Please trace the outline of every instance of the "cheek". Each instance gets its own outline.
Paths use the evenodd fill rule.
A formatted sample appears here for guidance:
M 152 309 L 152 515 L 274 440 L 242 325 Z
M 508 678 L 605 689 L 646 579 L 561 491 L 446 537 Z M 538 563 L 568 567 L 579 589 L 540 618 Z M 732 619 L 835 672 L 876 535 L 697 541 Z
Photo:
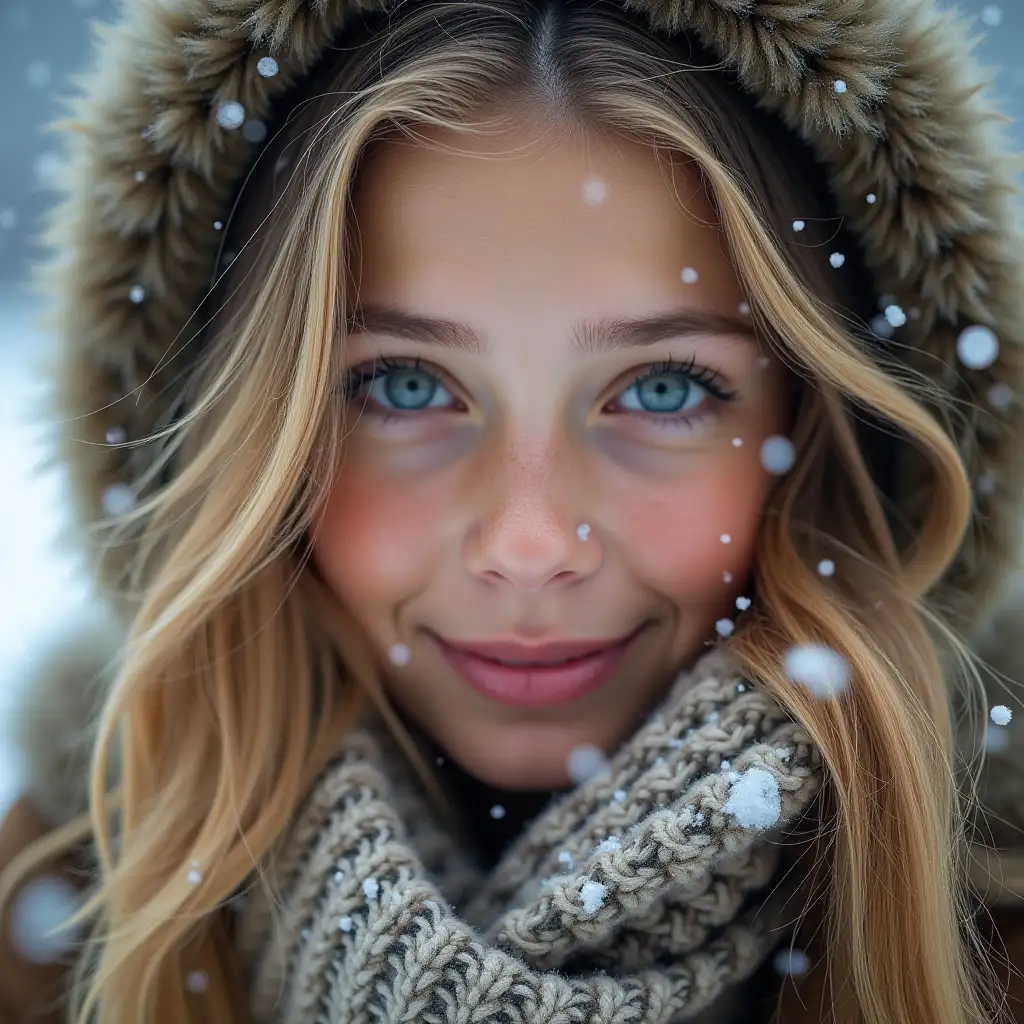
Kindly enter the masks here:
M 619 501 L 620 546 L 627 554 L 631 569 L 647 586 L 683 604 L 720 604 L 729 583 L 741 583 L 749 570 L 770 480 L 759 465 L 740 459 L 682 482 L 658 482 L 641 497 L 626 498 Z
M 315 525 L 314 558 L 335 592 L 357 617 L 367 608 L 396 605 L 426 586 L 430 581 L 447 509 L 450 518 L 450 493 L 446 499 L 445 488 L 426 480 L 413 484 L 407 479 L 389 479 L 358 468 L 347 468 L 338 476 L 329 500 Z

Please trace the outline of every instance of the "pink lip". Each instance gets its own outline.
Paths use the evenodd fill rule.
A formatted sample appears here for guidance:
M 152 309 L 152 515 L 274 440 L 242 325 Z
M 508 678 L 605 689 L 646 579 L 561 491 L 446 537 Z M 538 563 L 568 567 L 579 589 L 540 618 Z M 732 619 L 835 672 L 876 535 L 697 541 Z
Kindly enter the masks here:
M 448 663 L 474 690 L 506 704 L 535 707 L 556 705 L 578 699 L 600 688 L 615 671 L 632 642 L 642 632 L 642 627 L 618 641 L 563 641 L 532 645 L 503 641 L 454 644 L 434 636 Z M 514 665 L 503 664 L 494 659 L 523 663 Z

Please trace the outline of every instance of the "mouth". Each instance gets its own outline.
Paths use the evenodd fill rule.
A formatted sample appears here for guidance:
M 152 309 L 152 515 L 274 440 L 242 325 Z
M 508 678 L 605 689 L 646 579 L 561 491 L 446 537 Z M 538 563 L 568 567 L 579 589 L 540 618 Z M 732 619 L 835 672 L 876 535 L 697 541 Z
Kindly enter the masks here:
M 464 642 L 447 640 L 435 634 L 431 634 L 447 661 L 460 677 L 474 690 L 502 703 L 518 706 L 550 706 L 582 698 L 600 688 L 612 676 L 632 644 L 650 623 L 645 623 L 625 636 L 610 640 L 569 640 L 530 645 L 509 641 Z

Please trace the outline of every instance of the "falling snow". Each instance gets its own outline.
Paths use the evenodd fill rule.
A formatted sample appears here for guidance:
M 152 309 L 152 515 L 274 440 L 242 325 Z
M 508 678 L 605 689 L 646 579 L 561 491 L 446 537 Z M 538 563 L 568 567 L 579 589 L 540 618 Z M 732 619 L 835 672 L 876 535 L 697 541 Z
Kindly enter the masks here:
M 368 900 L 376 899 L 379 895 L 380 887 L 378 881 L 373 878 L 367 878 L 362 883 L 362 891 Z
M 738 308 L 738 312 L 744 316 L 749 315 L 750 311 L 749 303 L 745 301 L 740 301 Z
M 494 820 L 499 820 L 505 817 L 506 811 L 502 805 L 496 804 L 490 808 L 490 815 Z
M 576 784 L 582 784 L 609 768 L 606 755 L 598 747 L 588 744 L 583 744 L 572 749 L 569 754 L 566 763 L 567 772 Z
M 792 227 L 795 232 L 802 232 L 805 228 L 805 221 L 800 219 L 792 221 Z
M 806 974 L 810 968 L 810 962 L 806 953 L 796 948 L 778 950 L 773 959 L 773 967 L 779 975 L 788 975 L 796 977 Z
M 844 691 L 849 681 L 849 665 L 844 657 L 829 647 L 811 644 L 795 646 L 788 651 L 784 660 L 784 671 L 790 680 L 803 686 L 820 699 L 834 696 Z
M 336 884 L 340 884 L 344 879 L 345 875 L 342 870 L 337 870 L 334 874 L 333 879 Z
M 276 76 L 279 71 L 278 61 L 268 55 L 259 59 L 256 65 L 258 74 L 263 77 L 268 78 Z
M 599 178 L 595 177 L 591 177 L 585 180 L 583 187 L 583 197 L 585 202 L 589 205 L 599 205 L 606 199 L 608 192 L 608 188 L 605 182 Z
M 989 27 L 996 27 L 1000 25 L 1002 21 L 1003 12 L 998 5 L 993 4 L 982 7 L 981 14 L 981 19 L 984 24 Z
M 721 543 L 726 545 L 730 544 L 732 539 L 730 534 L 721 534 L 720 539 Z
M 836 80 L 834 83 L 834 89 L 837 94 L 842 94 L 846 92 L 848 87 L 846 82 L 842 80 Z
M 569 870 L 572 870 L 575 864 L 574 858 L 570 852 L 566 851 L 561 851 L 558 856 L 558 862 Z
M 833 561 L 829 559 L 822 559 L 817 566 L 817 573 L 824 577 L 831 577 L 835 571 L 835 565 Z
M 188 873 L 188 880 L 190 884 L 197 885 L 201 883 L 202 879 L 202 874 L 198 869 L 193 867 Z
M 266 138 L 268 134 L 268 129 L 264 122 L 257 119 L 253 119 L 245 122 L 242 133 L 245 139 L 250 142 L 256 144 L 263 142 Z
M 892 327 L 898 327 L 903 326 L 906 322 L 907 316 L 899 305 L 895 304 L 891 304 L 886 306 L 883 312 L 886 319 Z
M 716 630 L 721 637 L 729 637 L 733 632 L 735 627 L 733 621 L 727 618 L 722 618 L 717 621 L 715 625 Z
M 866 202 L 870 205 L 873 205 L 877 200 L 876 194 L 872 193 L 868 193 L 865 197 Z
M 594 914 L 603 906 L 608 890 L 607 886 L 592 880 L 588 880 L 581 886 L 580 899 L 584 909 L 589 914 Z
M 993 706 L 990 712 L 990 717 L 993 723 L 999 726 L 1005 726 L 1009 724 L 1012 719 L 1012 711 L 1004 705 Z
M 209 980 L 206 972 L 199 970 L 192 970 L 187 973 L 185 980 L 185 984 L 186 990 L 192 993 L 202 993 L 207 990 Z
M 894 328 L 887 318 L 883 314 L 879 314 L 871 318 L 870 323 L 872 332 L 878 337 L 885 339 L 891 338 L 894 333 Z
M 24 959 L 36 964 L 54 963 L 59 960 L 76 944 L 77 929 L 66 929 L 54 934 L 49 933 L 65 924 L 79 907 L 79 897 L 75 889 L 62 879 L 54 876 L 45 876 L 31 882 L 21 890 L 13 907 L 9 928 L 14 944 Z
M 117 517 L 128 514 L 135 506 L 135 497 L 130 487 L 124 484 L 114 484 L 104 490 L 101 500 L 103 508 L 107 515 L 113 517 Z
M 737 448 L 742 447 L 743 443 L 743 439 L 739 437 L 732 438 L 732 445 Z
M 736 598 L 735 604 L 737 609 L 741 611 L 747 611 L 751 606 L 751 599 L 745 596 L 741 596 Z
M 723 581 L 727 584 L 732 583 L 734 578 L 731 572 L 725 571 L 727 572 L 723 572 Z
M 108 429 L 105 433 L 105 437 L 108 444 L 115 445 L 124 443 L 127 437 L 126 432 L 121 426 Z
M 403 666 L 408 665 L 411 659 L 411 652 L 408 646 L 400 643 L 396 643 L 389 648 L 389 659 L 395 666 Z
M 576 533 L 579 540 L 584 542 L 589 539 L 591 528 L 588 524 L 584 523 L 579 525 L 577 528 Z
M 216 113 L 216 122 L 223 128 L 230 130 L 236 130 L 244 124 L 246 116 L 245 109 L 242 104 L 236 101 L 226 101 L 219 106 Z
M 354 926 L 353 920 L 351 916 L 346 915 L 339 918 L 338 929 L 339 931 L 347 933 L 352 931 Z
M 747 828 L 768 828 L 777 822 L 781 814 L 781 796 L 777 780 L 774 775 L 763 769 L 754 767 L 747 770 L 732 785 L 729 797 L 724 807 L 725 812 L 734 816 L 740 825 Z
M 600 841 L 595 848 L 595 854 L 600 854 L 621 851 L 621 841 L 618 837 L 610 836 Z
M 997 359 L 999 352 L 999 342 L 993 331 L 987 327 L 980 325 L 973 325 L 961 332 L 957 341 L 957 354 L 962 364 L 971 369 L 984 369 L 990 367 Z
M 684 267 L 681 273 L 681 279 L 683 283 L 692 284 L 698 282 L 698 273 L 694 267 Z
M 782 475 L 789 471 L 795 463 L 795 448 L 789 439 L 780 435 L 768 437 L 762 444 L 760 454 L 760 460 L 763 467 L 766 471 L 775 475 Z
M 621 803 L 625 802 L 627 798 L 627 794 L 625 790 L 618 789 L 613 794 L 613 800 L 616 802 Z
M 137 284 L 132 286 L 129 292 L 129 299 L 135 304 L 139 304 L 143 302 L 146 296 L 146 291 L 142 285 Z
M 989 389 L 987 397 L 990 404 L 997 409 L 1004 410 L 1008 408 L 1012 403 L 1014 399 L 1014 393 L 1012 387 L 1008 384 L 1004 382 L 998 382 Z
M 134 182 L 141 183 L 146 181 L 148 177 L 147 173 L 143 170 L 137 170 L 134 174 Z
M 845 255 L 839 252 L 835 252 L 829 255 L 829 261 L 832 267 L 837 269 L 843 266 L 845 262 Z

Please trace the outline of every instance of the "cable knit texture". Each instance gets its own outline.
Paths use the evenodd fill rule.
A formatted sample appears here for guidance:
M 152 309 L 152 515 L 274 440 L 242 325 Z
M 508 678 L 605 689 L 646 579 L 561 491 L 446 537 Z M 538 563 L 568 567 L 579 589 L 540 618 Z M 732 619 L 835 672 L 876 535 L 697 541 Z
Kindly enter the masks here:
M 720 1012 L 725 998 L 760 965 L 792 926 L 793 910 L 783 911 L 787 887 L 778 883 L 782 830 L 809 807 L 821 784 L 820 758 L 803 731 L 765 694 L 746 684 L 722 652 L 713 652 L 675 682 L 662 706 L 610 760 L 607 769 L 548 806 L 524 831 L 492 871 L 484 873 L 437 822 L 407 762 L 387 734 L 371 723 L 352 734 L 317 782 L 269 867 L 281 904 L 260 885 L 240 905 L 236 940 L 250 979 L 250 1011 L 255 1024 L 334 1024 L 339 1021 L 506 1022 L 510 1024 L 654 1024 L 697 1019 L 711 1006 L 718 1024 L 744 1018 Z

